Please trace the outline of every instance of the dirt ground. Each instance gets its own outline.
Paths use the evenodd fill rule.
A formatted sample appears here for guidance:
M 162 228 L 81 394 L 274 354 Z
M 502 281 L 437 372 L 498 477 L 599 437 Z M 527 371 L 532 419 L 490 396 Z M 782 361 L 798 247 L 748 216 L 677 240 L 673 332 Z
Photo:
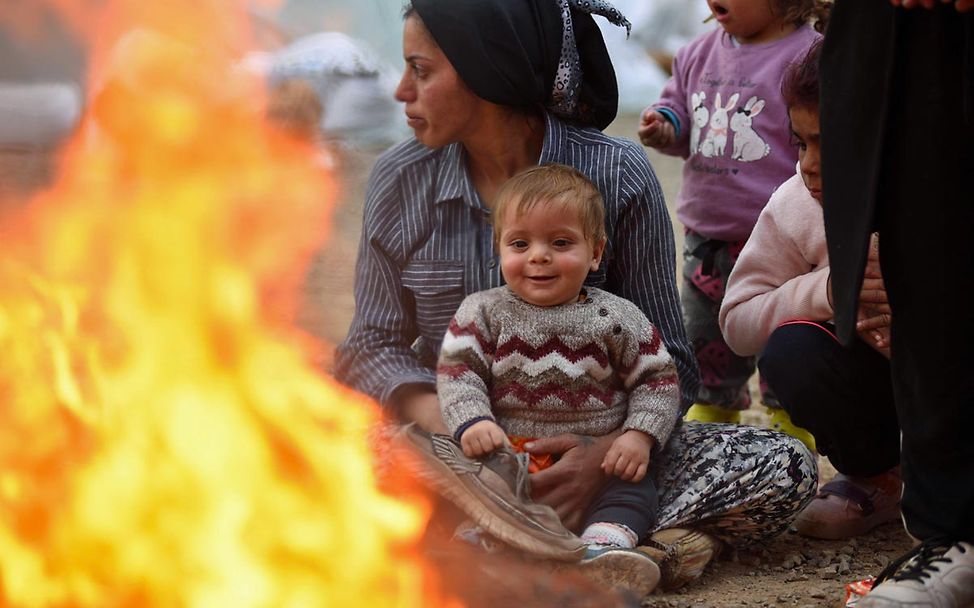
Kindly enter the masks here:
M 726 553 L 697 581 L 677 593 L 652 595 L 643 601 L 643 606 L 688 608 L 782 606 L 843 606 L 845 584 L 875 574 L 891 560 L 909 548 L 910 542 L 899 524 L 890 524 L 856 540 L 845 542 L 811 541 L 790 532 L 761 547 Z M 354 265 L 362 218 L 362 202 L 367 177 L 378 151 L 338 147 L 335 152 L 339 160 L 335 211 L 329 240 L 314 259 L 309 272 L 299 324 L 327 344 L 335 344 L 344 336 L 351 318 L 354 302 L 352 292 Z M 22 198 L 51 178 L 51 156 L 46 150 L 0 149 L 0 203 Z M 651 152 L 650 159 L 660 179 L 671 210 L 680 184 L 681 161 Z M 622 116 L 609 127 L 611 134 L 633 137 L 636 116 Z M 767 417 L 762 407 L 756 407 L 745 415 L 746 422 L 760 426 L 766 423 Z M 821 478 L 827 481 L 834 472 L 825 460 L 820 458 Z M 677 246 L 681 247 L 681 231 L 677 229 Z M 566 601 L 560 606 L 579 605 Z
M 852 541 L 814 541 L 789 532 L 764 546 L 725 554 L 697 581 L 677 593 L 655 594 L 644 600 L 643 606 L 685 608 L 779 606 L 844 606 L 845 584 L 877 574 L 885 565 L 910 547 L 910 541 L 897 522 Z M 365 182 L 377 151 L 341 150 L 340 188 L 333 226 L 333 237 L 315 260 L 309 273 L 306 304 L 300 322 L 314 334 L 333 344 L 344 336 L 354 304 L 351 290 Z M 661 182 L 674 221 L 673 208 L 680 185 L 682 160 L 649 151 L 650 160 Z M 611 134 L 634 138 L 637 116 L 619 117 L 608 129 Z M 744 416 L 747 423 L 764 426 L 768 418 L 763 407 L 756 406 Z M 826 481 L 835 473 L 826 460 L 819 458 L 821 478 Z M 682 231 L 675 222 L 678 250 L 682 245 Z

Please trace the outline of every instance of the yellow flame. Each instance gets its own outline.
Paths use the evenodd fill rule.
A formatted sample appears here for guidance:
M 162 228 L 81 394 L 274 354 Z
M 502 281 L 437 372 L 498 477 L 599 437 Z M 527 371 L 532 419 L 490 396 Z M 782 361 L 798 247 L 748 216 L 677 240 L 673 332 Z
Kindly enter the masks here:
M 426 503 L 393 498 L 377 489 L 366 434 L 379 418 L 373 405 L 329 381 L 311 367 L 287 321 L 305 257 L 323 233 L 331 186 L 308 148 L 270 132 L 261 121 L 261 87 L 232 70 L 230 50 L 243 46 L 230 25 L 242 23 L 239 9 L 227 1 L 133 1 L 100 3 L 97 21 L 125 35 L 112 39 L 84 127 L 69 145 L 58 183 L 0 226 L 0 606 L 410 606 L 436 603 L 435 585 L 414 547 L 429 514 Z

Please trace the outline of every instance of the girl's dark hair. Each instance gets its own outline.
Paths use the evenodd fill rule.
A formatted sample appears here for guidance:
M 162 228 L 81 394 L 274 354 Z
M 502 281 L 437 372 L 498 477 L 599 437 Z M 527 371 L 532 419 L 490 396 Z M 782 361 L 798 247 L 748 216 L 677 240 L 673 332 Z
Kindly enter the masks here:
M 832 6 L 832 0 L 773 0 L 775 9 L 784 15 L 784 21 L 794 23 L 797 27 L 812 22 L 817 31 L 824 32 Z
M 786 105 L 790 109 L 794 107 L 811 108 L 819 108 L 819 63 L 821 55 L 822 40 L 820 39 L 813 43 L 802 58 L 788 67 L 784 75 L 782 83 L 782 95 Z
M 408 1 L 403 4 L 402 12 L 403 20 L 411 16 L 411 15 L 415 13 L 415 9 L 410 1 Z

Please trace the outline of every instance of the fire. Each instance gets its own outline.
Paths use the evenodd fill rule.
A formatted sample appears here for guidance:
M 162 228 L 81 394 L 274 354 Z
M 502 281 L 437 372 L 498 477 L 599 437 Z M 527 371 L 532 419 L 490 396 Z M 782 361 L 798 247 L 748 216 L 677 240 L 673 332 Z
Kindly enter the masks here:
M 57 184 L 0 222 L 0 552 L 0 606 L 408 606 L 441 603 L 434 579 L 415 548 L 429 515 L 429 505 L 409 491 L 407 500 L 378 490 L 367 435 L 379 417 L 374 405 L 329 381 L 309 364 L 306 350 L 288 322 L 304 261 L 323 235 L 331 186 L 309 148 L 270 131 L 262 122 L 261 86 L 233 70 L 232 60 L 246 40 L 232 25 L 244 23 L 236 5 L 212 0 L 96 2 L 98 13 L 80 11 L 85 2 L 60 0 L 67 16 L 87 15 L 93 39 L 111 52 L 97 53 L 90 113 L 66 150 Z

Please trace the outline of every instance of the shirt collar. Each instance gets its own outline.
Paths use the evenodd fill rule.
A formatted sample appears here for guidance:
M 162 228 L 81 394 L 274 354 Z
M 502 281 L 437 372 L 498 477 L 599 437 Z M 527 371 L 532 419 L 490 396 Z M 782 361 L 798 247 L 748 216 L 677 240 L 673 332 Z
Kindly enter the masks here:
M 474 205 L 475 200 L 465 196 L 468 192 L 472 192 L 472 186 L 468 177 L 465 164 L 465 156 L 461 144 L 453 143 L 444 147 L 441 152 L 440 164 L 441 168 L 440 179 L 437 179 L 433 202 L 437 204 L 458 199 L 465 198 L 468 204 Z
M 551 164 L 566 164 L 568 129 L 568 125 L 551 113 L 546 111 L 544 114 L 545 120 L 545 133 L 540 157 L 539 161 L 539 165 Z

